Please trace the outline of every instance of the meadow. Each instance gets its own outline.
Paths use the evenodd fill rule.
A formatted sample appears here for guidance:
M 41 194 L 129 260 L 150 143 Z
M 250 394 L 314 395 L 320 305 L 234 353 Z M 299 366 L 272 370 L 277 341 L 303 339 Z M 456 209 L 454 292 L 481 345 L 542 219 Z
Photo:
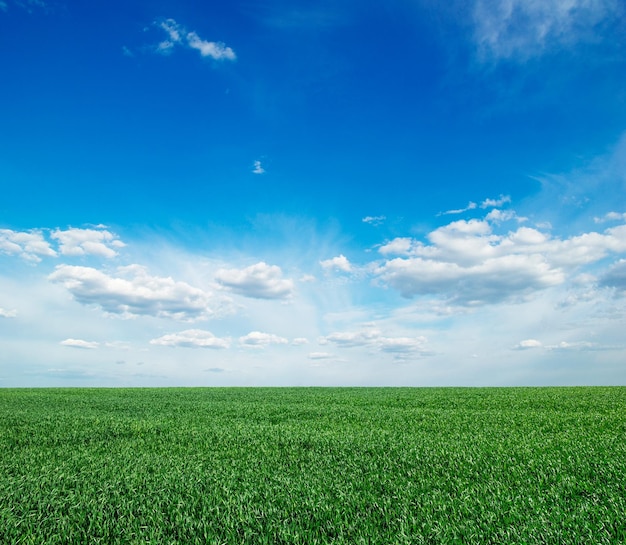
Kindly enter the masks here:
M 626 543 L 626 387 L 581 387 L 573 388 L 184 388 L 146 389 L 0 389 L 0 544 L 31 544 L 225 544 L 248 543 L 288 544 L 595 544 Z

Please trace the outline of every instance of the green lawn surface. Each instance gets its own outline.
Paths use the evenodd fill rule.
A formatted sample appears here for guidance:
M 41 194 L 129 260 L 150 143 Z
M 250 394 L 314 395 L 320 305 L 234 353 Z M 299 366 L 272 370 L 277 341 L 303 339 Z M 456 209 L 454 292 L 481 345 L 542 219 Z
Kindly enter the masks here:
M 574 388 L 189 388 L 131 389 L 0 389 L 0 544 L 68 544 L 230 544 L 240 543 L 357 544 L 593 544 L 626 543 L 626 387 L 578 387 Z

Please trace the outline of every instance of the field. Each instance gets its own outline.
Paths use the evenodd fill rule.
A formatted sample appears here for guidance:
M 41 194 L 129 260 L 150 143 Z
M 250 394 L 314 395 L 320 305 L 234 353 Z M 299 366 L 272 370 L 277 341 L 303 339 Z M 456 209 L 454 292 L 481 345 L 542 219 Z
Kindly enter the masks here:
M 291 543 L 394 544 L 446 543 L 479 544 L 575 544 L 626 543 L 626 388 L 398 388 L 0 389 L 0 543 L 119 544 Z

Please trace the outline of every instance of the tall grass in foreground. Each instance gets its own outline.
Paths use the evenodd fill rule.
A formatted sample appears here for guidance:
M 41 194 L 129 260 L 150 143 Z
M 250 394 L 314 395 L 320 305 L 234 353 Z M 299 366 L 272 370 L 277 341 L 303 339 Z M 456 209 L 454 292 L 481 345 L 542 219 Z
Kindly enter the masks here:
M 626 388 L 395 389 L 389 388 L 220 389 L 80 389 L 0 390 L 0 544 L 74 544 L 336 543 L 591 544 L 626 543 Z

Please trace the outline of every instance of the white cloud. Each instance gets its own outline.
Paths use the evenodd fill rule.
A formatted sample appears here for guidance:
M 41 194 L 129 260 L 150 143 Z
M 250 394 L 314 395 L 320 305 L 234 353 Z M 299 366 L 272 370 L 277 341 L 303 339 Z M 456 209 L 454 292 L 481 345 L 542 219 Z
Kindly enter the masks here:
M 487 198 L 480 203 L 480 208 L 484 209 L 487 208 L 497 208 L 502 206 L 507 203 L 511 202 L 510 196 L 500 195 L 500 197 L 496 199 Z M 476 202 L 470 201 L 466 207 L 458 209 L 454 209 L 439 213 L 438 216 L 447 215 L 457 215 L 468 211 L 477 209 L 479 205 Z
M 298 338 L 294 338 L 292 342 L 292 345 L 297 346 L 309 344 L 309 340 L 307 338 L 299 337 Z
M 352 269 L 351 265 L 347 258 L 342 254 L 336 257 L 326 260 L 320 261 L 320 265 L 326 270 L 339 270 L 345 272 L 350 272 Z
M 413 355 L 425 355 L 427 351 L 426 347 L 427 341 L 426 337 L 422 336 L 409 337 L 407 336 L 399 337 L 383 335 L 381 331 L 373 327 L 368 327 L 360 330 L 336 332 L 319 339 L 318 343 L 322 345 L 330 343 L 342 348 L 366 347 L 379 351 L 393 354 L 397 357 Z
M 315 360 L 329 359 L 333 357 L 334 356 L 330 353 L 326 352 L 310 352 L 307 357 L 310 359 Z
M 187 43 L 191 48 L 196 49 L 200 52 L 201 56 L 205 57 L 209 56 L 216 60 L 228 59 L 229 60 L 235 60 L 236 56 L 234 52 L 231 48 L 220 42 L 207 41 L 202 39 L 194 32 L 189 32 L 186 37 Z
M 596 344 L 586 341 L 580 341 L 572 342 L 562 341 L 555 345 L 546 346 L 547 350 L 570 351 L 583 351 L 594 350 L 598 348 Z
M 172 334 L 167 334 L 155 339 L 151 340 L 149 344 L 174 347 L 201 348 L 222 349 L 229 348 L 231 342 L 229 338 L 219 338 L 209 331 L 197 329 L 191 329 Z
M 262 165 L 261 161 L 257 160 L 255 161 L 254 162 L 254 167 L 252 171 L 255 174 L 263 174 L 266 172 Z
M 283 278 L 281 269 L 277 266 L 271 266 L 262 261 L 256 264 L 243 269 L 221 269 L 216 272 L 215 277 L 216 281 L 224 287 L 234 292 L 246 297 L 262 299 L 287 299 L 293 295 L 294 284 L 292 280 Z
M 594 220 L 595 223 L 603 223 L 613 221 L 626 221 L 626 213 L 618 213 L 613 211 L 607 213 L 601 217 L 595 217 Z
M 8 229 L 0 229 L 0 252 L 11 255 L 17 255 L 27 260 L 38 262 L 41 261 L 41 257 L 54 257 L 57 255 L 48 242 L 44 238 L 43 234 L 40 230 L 20 231 L 15 231 Z
M 61 255 L 72 256 L 93 255 L 110 258 L 117 256 L 116 250 L 126 245 L 115 235 L 103 228 L 91 229 L 70 228 L 65 230 L 57 229 L 51 232 L 50 238 L 59 244 L 58 250 Z M 57 257 L 58 253 L 45 238 L 43 230 L 35 229 L 27 231 L 14 231 L 7 229 L 0 229 L 0 252 L 11 255 L 17 255 L 28 260 L 37 262 L 41 261 L 41 257 Z
M 512 348 L 518 350 L 525 350 L 530 349 L 539 348 L 543 346 L 541 342 L 537 340 L 533 339 L 527 339 L 521 341 Z
M 239 338 L 239 343 L 243 346 L 257 348 L 263 348 L 270 345 L 279 344 L 287 344 L 290 342 L 285 338 L 272 334 L 257 331 L 253 331 L 246 335 Z
M 492 224 L 500 224 L 490 213 L 485 220 L 460 220 L 438 228 L 427 235 L 428 244 L 409 238 L 397 238 L 379 249 L 380 254 L 402 256 L 387 261 L 375 268 L 375 275 L 406 297 L 418 295 L 443 295 L 456 304 L 471 305 L 497 302 L 522 296 L 563 283 L 569 273 L 581 266 L 597 262 L 611 253 L 626 253 L 626 225 L 619 225 L 606 230 L 602 233 L 590 232 L 564 239 L 555 238 L 534 228 L 522 227 L 504 234 L 495 234 Z
M 507 203 L 511 203 L 511 197 L 507 195 L 500 195 L 500 198 L 494 199 L 488 198 L 481 202 L 480 206 L 482 209 L 489 208 L 497 208 L 502 206 Z
M 173 48 L 177 45 L 185 46 L 198 51 L 202 57 L 210 57 L 216 60 L 236 60 L 236 55 L 232 48 L 226 46 L 224 43 L 204 40 L 194 31 L 188 32 L 185 27 L 179 24 L 173 19 L 169 18 L 157 25 L 167 33 L 168 39 L 159 43 L 156 50 L 161 53 L 168 54 L 172 52 Z
M 347 347 L 366 346 L 370 344 L 380 337 L 381 333 L 378 329 L 365 329 L 360 331 L 352 331 L 336 332 L 321 338 L 318 340 L 319 344 L 333 343 L 339 346 Z
M 454 209 L 443 212 L 438 213 L 439 216 L 444 215 L 455 215 L 463 213 L 467 211 L 472 210 L 477 208 L 477 204 L 474 202 L 470 201 L 466 207 L 464 208 L 458 209 Z
M 378 216 L 367 216 L 363 218 L 362 217 L 362 222 L 367 223 L 371 225 L 376 226 L 380 225 L 386 220 L 386 216 L 382 215 Z
M 622 259 L 615 263 L 604 273 L 600 279 L 600 285 L 604 287 L 611 287 L 626 292 L 626 259 Z
M 479 58 L 484 61 L 508 59 L 523 61 L 533 57 L 542 55 L 546 50 L 572 46 L 580 42 L 596 40 L 602 36 L 602 24 L 618 17 L 622 10 L 617 0 L 475 0 L 473 12 L 474 38 L 477 45 Z
M 560 284 L 564 281 L 563 273 L 558 269 L 551 267 L 541 255 L 510 255 L 501 257 L 486 259 L 480 264 L 465 266 L 454 263 L 418 258 L 401 259 L 397 258 L 387 262 L 376 273 L 388 284 L 399 291 L 403 297 L 411 298 L 416 295 L 436 294 L 448 295 L 451 304 L 472 305 L 498 302 Z
M 112 258 L 119 254 L 114 250 L 126 246 L 119 238 L 107 230 L 99 229 L 90 229 L 70 228 L 66 230 L 56 230 L 50 235 L 52 239 L 58 240 L 59 244 L 59 251 L 62 255 L 71 256 L 94 255 L 107 258 Z
M 86 349 L 95 349 L 99 346 L 99 342 L 94 342 L 77 339 L 69 338 L 60 342 L 61 345 L 73 348 Z
M 426 353 L 426 348 L 427 338 L 423 336 L 411 337 L 386 337 L 382 336 L 374 343 L 379 347 L 381 351 L 399 354 Z
M 378 251 L 383 255 L 410 255 L 414 246 L 414 240 L 409 237 L 398 237 L 380 247 Z
M 526 218 L 519 218 L 513 210 L 508 210 L 492 209 L 485 217 L 486 221 L 494 222 L 498 223 L 516 219 L 520 222 L 526 221 Z
M 0 317 L 5 318 L 14 318 L 17 316 L 17 312 L 15 309 L 11 310 L 7 310 L 0 307 Z
M 170 318 L 183 321 L 191 321 L 213 317 L 223 312 L 224 301 L 219 299 L 209 292 L 193 287 L 186 283 L 174 281 L 171 277 L 156 277 L 148 275 L 146 269 L 138 265 L 118 268 L 117 276 L 111 276 L 94 268 L 79 266 L 61 265 L 48 277 L 51 282 L 62 284 L 80 304 L 100 306 L 105 312 L 126 317 L 133 317 L 143 315 Z

